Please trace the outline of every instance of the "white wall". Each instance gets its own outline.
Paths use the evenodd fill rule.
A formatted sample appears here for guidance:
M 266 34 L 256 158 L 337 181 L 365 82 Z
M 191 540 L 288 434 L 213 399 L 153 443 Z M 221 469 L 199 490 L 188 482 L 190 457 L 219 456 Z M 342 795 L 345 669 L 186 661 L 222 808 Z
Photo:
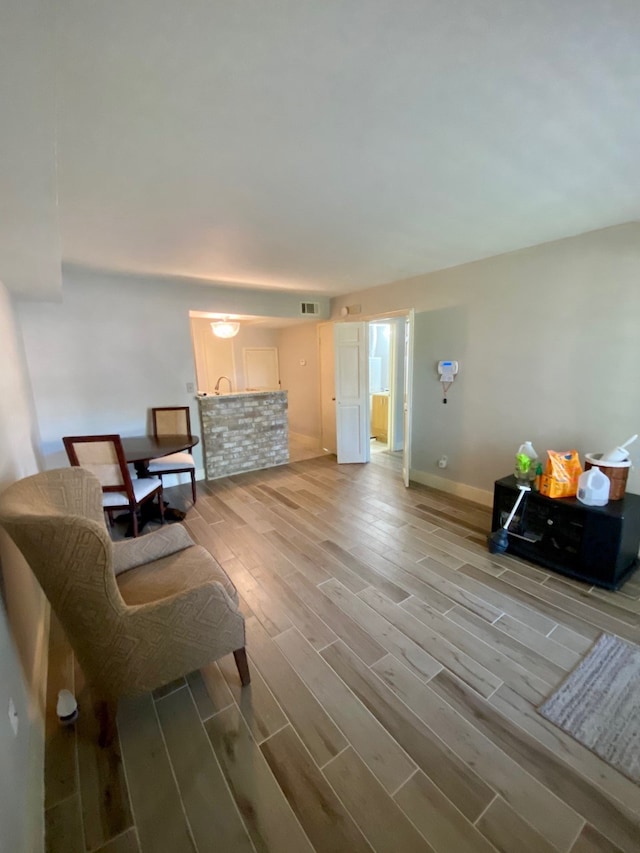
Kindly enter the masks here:
M 43 787 L 44 747 L 42 707 L 46 661 L 45 638 L 46 617 L 43 596 L 27 565 L 4 532 L 0 531 L 0 566 L 2 575 L 0 601 L 0 851 L 41 851 L 43 846 L 44 791 Z M 36 435 L 30 402 L 30 391 L 10 300 L 4 287 L 0 284 L 0 455 L 0 490 L 18 478 L 35 473 L 38 466 L 33 446 Z M 10 697 L 14 701 L 19 717 L 18 737 L 14 737 L 7 714 Z
M 150 407 L 166 405 L 191 405 L 192 428 L 199 434 L 199 415 L 194 395 L 186 391 L 186 384 L 196 382 L 189 311 L 291 317 L 299 311 L 300 294 L 236 289 L 199 285 L 183 281 L 121 276 L 68 266 L 64 271 L 63 298 L 61 304 L 23 302 L 17 307 L 33 391 L 46 467 L 68 464 L 61 442 L 62 435 L 117 432 L 123 435 L 147 433 Z M 201 446 L 195 448 L 197 466 L 202 467 Z M 246 340 L 257 340 L 252 333 Z
M 283 390 L 288 390 L 289 414 L 289 428 L 291 432 L 315 439 L 319 442 L 321 429 L 317 324 L 301 324 L 281 329 L 278 338 L 281 381 Z
M 371 323 L 369 326 L 369 357 L 379 359 L 380 363 L 380 369 L 379 384 L 374 387 L 372 380 L 371 371 L 369 379 L 369 388 L 370 392 L 389 391 L 391 386 L 391 377 L 390 373 L 391 361 L 391 338 L 390 331 L 391 327 L 389 323 Z
M 446 488 L 465 483 L 467 495 L 487 501 L 495 479 L 510 472 L 516 448 L 529 438 L 542 456 L 549 449 L 577 449 L 582 453 L 603 450 L 640 431 L 640 395 L 638 377 L 640 362 L 640 223 L 630 223 L 332 299 L 332 317 L 338 319 L 341 306 L 360 302 L 364 316 L 410 307 L 416 307 L 413 413 L 412 476 Z M 459 359 L 461 368 L 444 407 L 435 363 L 442 358 Z M 631 471 L 628 490 L 640 493 L 640 470 Z M 451 462 L 446 470 L 437 469 L 437 459 L 445 453 Z M 640 460 L 640 446 L 634 452 Z
M 2 152 L 0 166 L 0 278 L 11 291 L 38 298 L 59 298 L 61 291 L 60 252 L 58 228 L 58 199 L 56 181 L 56 142 L 55 113 L 57 104 L 54 54 L 55 4 L 47 0 L 14 0 L 2 4 L 2 23 L 0 27 L 0 113 L 2 117 Z

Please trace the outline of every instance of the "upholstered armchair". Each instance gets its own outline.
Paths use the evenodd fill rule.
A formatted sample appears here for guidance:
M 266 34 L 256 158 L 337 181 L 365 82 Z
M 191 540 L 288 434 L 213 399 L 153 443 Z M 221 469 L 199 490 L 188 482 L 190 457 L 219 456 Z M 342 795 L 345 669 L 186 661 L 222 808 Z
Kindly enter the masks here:
M 103 725 L 100 742 L 109 741 L 117 697 L 154 689 L 233 651 L 243 685 L 250 683 L 245 646 L 244 618 L 239 610 L 236 590 L 223 570 L 205 548 L 195 545 L 182 525 L 173 525 L 136 539 L 113 543 L 104 522 L 101 482 L 84 468 L 70 467 L 41 473 L 13 483 L 0 496 L 0 522 L 25 556 L 66 633 L 84 674 L 102 703 Z

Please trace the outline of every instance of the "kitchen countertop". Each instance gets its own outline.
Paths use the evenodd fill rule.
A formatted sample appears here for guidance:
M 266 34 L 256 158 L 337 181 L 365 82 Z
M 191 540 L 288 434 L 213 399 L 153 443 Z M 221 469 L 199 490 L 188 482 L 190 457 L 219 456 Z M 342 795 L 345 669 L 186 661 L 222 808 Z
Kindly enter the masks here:
M 267 395 L 277 393 L 287 393 L 279 390 L 257 391 L 247 390 L 228 393 L 212 394 L 201 394 L 197 395 L 197 400 L 204 400 L 217 399 L 242 396 L 247 396 L 251 395 L 254 396 Z

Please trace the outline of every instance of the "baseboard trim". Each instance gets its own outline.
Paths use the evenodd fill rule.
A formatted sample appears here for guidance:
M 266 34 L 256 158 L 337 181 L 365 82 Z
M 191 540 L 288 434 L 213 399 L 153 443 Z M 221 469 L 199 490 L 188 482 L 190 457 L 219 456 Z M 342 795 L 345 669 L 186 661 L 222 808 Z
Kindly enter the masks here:
M 313 449 L 320 448 L 321 442 L 320 436 L 312 436 L 291 431 L 289 431 L 289 437 L 303 447 L 309 449 Z
M 493 504 L 493 494 L 492 492 L 447 479 L 431 473 L 410 469 L 410 480 L 483 505 L 491 507 Z

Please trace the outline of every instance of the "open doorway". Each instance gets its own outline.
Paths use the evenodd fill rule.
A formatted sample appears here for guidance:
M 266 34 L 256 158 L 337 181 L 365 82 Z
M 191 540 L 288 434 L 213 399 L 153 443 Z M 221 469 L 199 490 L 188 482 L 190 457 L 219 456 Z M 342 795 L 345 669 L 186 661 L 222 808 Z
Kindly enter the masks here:
M 332 386 L 321 382 L 321 404 L 324 423 L 332 417 L 336 427 L 336 450 L 339 464 L 370 462 L 372 450 L 391 467 L 400 467 L 405 485 L 409 484 L 410 458 L 411 388 L 413 309 L 408 309 L 387 315 L 371 316 L 364 320 L 340 322 L 330 325 L 334 345 L 335 363 Z
M 372 321 L 368 322 L 370 423 L 370 443 L 371 461 L 400 472 L 403 466 L 405 439 L 404 397 L 406 360 L 405 353 L 405 317 Z
M 368 336 L 369 398 L 371 453 L 403 451 L 404 433 L 401 414 L 395 411 L 398 399 L 397 388 L 403 389 L 404 360 L 402 351 L 404 339 L 399 325 L 404 321 L 394 320 L 372 321 L 368 323 Z

